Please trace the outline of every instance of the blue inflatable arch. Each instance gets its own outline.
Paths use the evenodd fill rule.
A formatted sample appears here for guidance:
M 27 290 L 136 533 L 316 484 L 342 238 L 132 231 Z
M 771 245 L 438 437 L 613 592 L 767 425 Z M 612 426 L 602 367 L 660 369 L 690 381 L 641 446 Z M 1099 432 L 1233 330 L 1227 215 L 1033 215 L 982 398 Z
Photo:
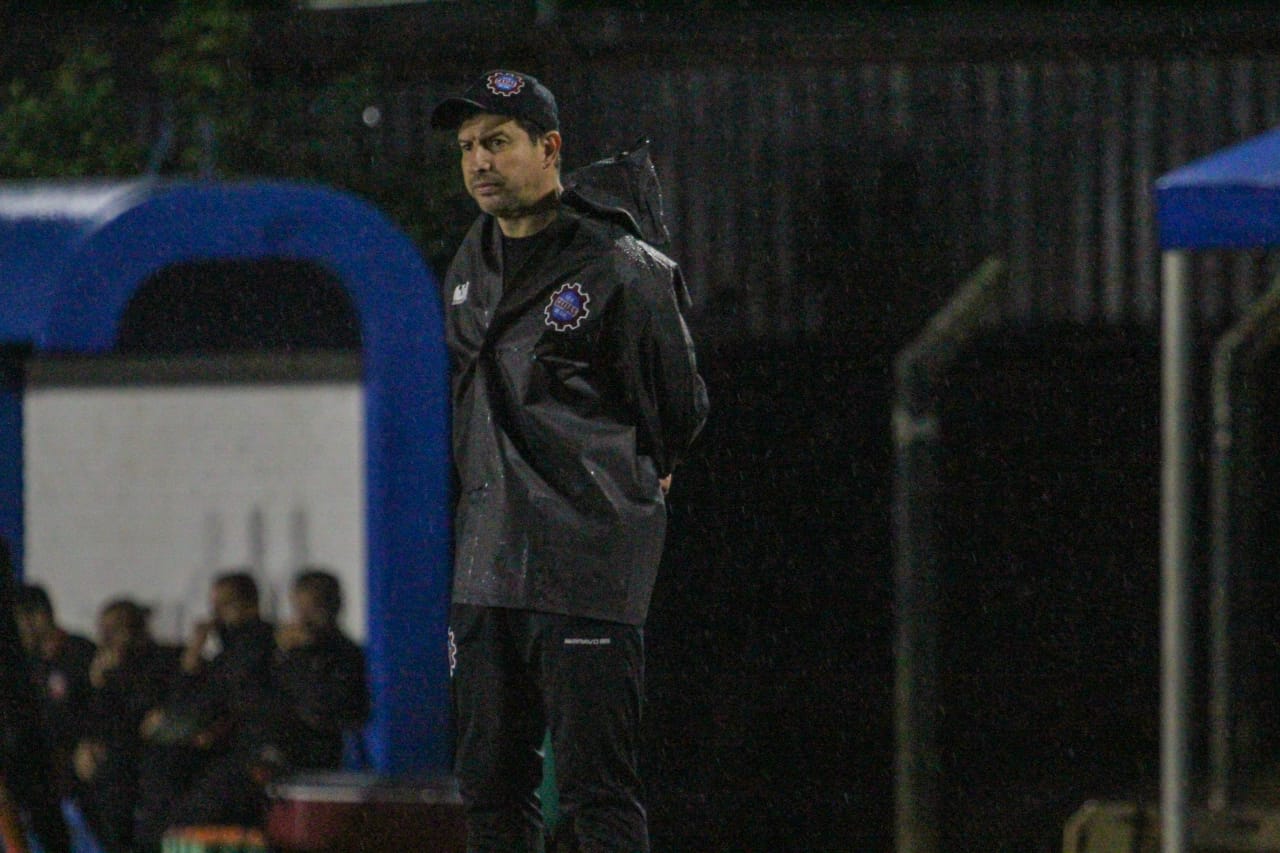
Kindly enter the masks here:
M 396 775 L 430 774 L 446 770 L 449 759 L 446 632 L 450 569 L 447 363 L 435 280 L 414 244 L 376 209 L 352 196 L 323 187 L 292 183 L 179 183 L 140 181 L 86 184 L 46 183 L 0 185 L 0 343 L 40 353 L 106 354 L 114 348 L 123 311 L 140 285 L 172 265 L 209 260 L 291 259 L 319 264 L 340 279 L 359 315 L 366 407 L 368 657 L 376 708 L 368 732 L 369 755 L 376 771 Z M 0 534 L 21 543 L 21 389 L 8 382 L 0 406 Z

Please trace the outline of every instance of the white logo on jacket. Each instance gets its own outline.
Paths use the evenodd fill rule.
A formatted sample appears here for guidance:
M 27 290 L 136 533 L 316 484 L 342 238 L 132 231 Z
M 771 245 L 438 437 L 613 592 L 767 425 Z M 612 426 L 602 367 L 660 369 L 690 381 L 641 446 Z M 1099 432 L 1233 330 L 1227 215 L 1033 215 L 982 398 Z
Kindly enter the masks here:
M 589 315 L 588 305 L 591 297 L 582 288 L 580 283 L 565 283 L 553 293 L 544 311 L 546 324 L 559 332 L 570 331 L 578 328 L 582 320 Z
M 451 301 L 452 305 L 458 305 L 463 303 L 467 300 L 470 283 L 469 281 L 465 281 L 454 287 Z
M 457 650 L 456 637 L 451 627 L 447 629 L 447 645 L 448 657 L 449 677 L 453 679 L 457 666 Z

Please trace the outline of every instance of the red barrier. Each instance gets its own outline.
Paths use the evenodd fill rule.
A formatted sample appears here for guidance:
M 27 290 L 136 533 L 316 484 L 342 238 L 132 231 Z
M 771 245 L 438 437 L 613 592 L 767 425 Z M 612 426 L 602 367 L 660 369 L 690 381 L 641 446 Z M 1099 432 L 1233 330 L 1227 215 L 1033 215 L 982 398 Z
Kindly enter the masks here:
M 273 848 L 291 853 L 334 853 L 355 849 L 367 853 L 400 853 L 411 850 L 427 853 L 465 853 L 466 836 L 461 799 L 454 779 L 391 780 L 365 774 L 336 773 L 305 775 L 285 779 L 269 786 L 267 837 Z

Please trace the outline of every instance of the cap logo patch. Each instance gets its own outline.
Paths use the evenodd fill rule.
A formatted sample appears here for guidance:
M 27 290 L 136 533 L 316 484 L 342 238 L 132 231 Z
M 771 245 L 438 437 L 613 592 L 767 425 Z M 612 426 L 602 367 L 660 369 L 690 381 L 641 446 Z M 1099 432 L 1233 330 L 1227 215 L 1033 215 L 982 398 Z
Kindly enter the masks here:
M 581 284 L 576 283 L 564 284 L 553 293 L 549 302 L 544 311 L 547 325 L 559 332 L 570 331 L 578 328 L 582 320 L 589 315 L 588 305 L 591 297 L 582 290 Z
M 492 73 L 487 77 L 486 86 L 493 94 L 505 97 L 510 97 L 516 95 L 524 88 L 525 82 L 524 78 L 512 72 L 498 71 Z

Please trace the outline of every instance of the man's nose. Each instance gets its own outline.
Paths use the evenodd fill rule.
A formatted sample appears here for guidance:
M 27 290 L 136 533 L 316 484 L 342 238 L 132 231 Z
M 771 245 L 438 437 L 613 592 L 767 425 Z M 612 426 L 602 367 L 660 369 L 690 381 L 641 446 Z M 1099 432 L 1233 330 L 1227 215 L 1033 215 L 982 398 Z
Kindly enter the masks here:
M 479 172 L 488 170 L 491 166 L 491 158 L 488 153 L 481 148 L 475 148 L 469 154 L 470 163 L 469 168 L 474 171 Z

